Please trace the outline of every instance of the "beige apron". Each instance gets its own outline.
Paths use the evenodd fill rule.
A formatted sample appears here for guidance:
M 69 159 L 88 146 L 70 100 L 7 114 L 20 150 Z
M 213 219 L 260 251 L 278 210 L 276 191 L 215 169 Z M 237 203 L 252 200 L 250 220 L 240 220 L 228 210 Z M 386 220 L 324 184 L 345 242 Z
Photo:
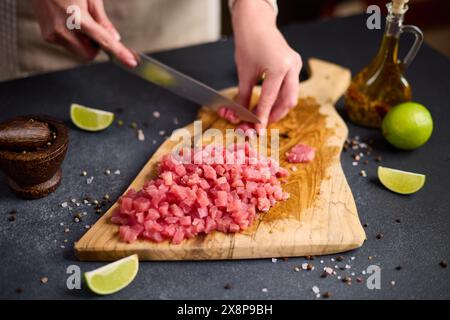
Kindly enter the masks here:
M 107 14 L 122 36 L 122 41 L 128 46 L 138 51 L 150 52 L 217 40 L 220 35 L 220 0 L 104 0 Z M 21 77 L 36 73 L 73 67 L 81 63 L 77 57 L 60 47 L 47 43 L 42 39 L 38 24 L 32 12 L 30 0 L 0 0 L 0 80 Z M 103 55 L 96 60 L 106 59 Z

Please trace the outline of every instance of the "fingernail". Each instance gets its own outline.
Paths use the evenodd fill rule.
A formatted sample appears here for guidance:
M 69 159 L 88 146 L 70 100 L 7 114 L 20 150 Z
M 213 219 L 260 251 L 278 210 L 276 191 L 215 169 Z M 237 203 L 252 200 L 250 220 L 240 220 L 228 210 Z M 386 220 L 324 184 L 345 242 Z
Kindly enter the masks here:
M 131 67 L 136 67 L 138 64 L 136 60 L 137 59 L 131 58 L 130 58 L 126 60 L 127 64 Z
M 112 32 L 113 32 L 113 36 L 115 37 L 117 41 L 120 41 L 121 40 L 121 36 L 118 32 L 118 31 L 113 29 Z

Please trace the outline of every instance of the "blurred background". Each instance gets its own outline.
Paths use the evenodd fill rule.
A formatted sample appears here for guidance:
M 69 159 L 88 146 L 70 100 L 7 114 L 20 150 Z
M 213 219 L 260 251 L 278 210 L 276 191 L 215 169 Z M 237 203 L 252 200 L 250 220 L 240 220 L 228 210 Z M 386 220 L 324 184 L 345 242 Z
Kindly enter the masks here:
M 278 24 L 281 26 L 294 23 L 348 16 L 358 14 L 364 14 L 368 6 L 374 4 L 381 7 L 385 16 L 387 13 L 386 6 L 387 0 L 278 0 L 279 11 Z M 450 0 L 409 0 L 410 9 L 406 15 L 406 24 L 411 24 L 419 26 L 425 34 L 425 41 L 430 45 L 442 53 L 450 57 Z M 223 35 L 230 35 L 232 31 L 230 23 L 229 13 L 226 0 L 222 0 L 222 31 Z
M 121 33 L 124 43 L 135 50 L 152 53 L 207 42 L 216 41 L 222 36 L 228 36 L 232 34 L 230 14 L 228 7 L 228 0 L 149 0 L 105 0 L 106 11 L 116 27 Z M 0 81 L 56 70 L 74 67 L 84 63 L 80 57 L 73 55 L 60 46 L 47 43 L 43 40 L 30 0 L 0 0 Z M 391 0 L 278 0 L 279 11 L 278 22 L 280 27 L 296 23 L 301 23 L 364 14 L 369 5 L 375 4 L 382 8 L 383 15 L 387 15 L 386 4 Z M 425 34 L 425 42 L 450 58 L 450 0 L 409 0 L 410 9 L 407 13 L 405 23 L 418 26 Z M 104 61 L 108 58 L 104 53 L 96 56 L 96 61 Z

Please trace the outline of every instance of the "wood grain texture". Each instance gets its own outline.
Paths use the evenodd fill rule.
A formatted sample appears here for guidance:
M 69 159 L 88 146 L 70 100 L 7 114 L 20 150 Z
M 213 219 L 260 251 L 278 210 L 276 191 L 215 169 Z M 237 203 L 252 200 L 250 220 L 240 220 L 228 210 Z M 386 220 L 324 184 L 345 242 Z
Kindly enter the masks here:
M 278 203 L 267 213 L 262 215 L 251 227 L 239 234 L 225 234 L 218 232 L 188 240 L 179 245 L 175 245 L 165 242 L 158 244 L 143 240 L 139 240 L 131 244 L 121 242 L 118 236 L 118 226 L 111 223 L 110 218 L 117 203 L 75 244 L 75 253 L 79 259 L 105 261 L 114 260 L 135 253 L 139 255 L 140 260 L 184 260 L 237 259 L 317 255 L 341 252 L 360 247 L 365 239 L 365 234 L 360 222 L 354 200 L 340 164 L 340 151 L 349 131 L 335 109 L 334 104 L 350 84 L 350 72 L 342 67 L 316 59 L 310 59 L 309 63 L 311 78 L 301 84 L 299 104 L 283 120 L 269 128 L 278 128 L 285 137 L 280 139 L 280 163 L 292 173 L 282 188 L 291 194 L 290 200 Z M 169 139 L 161 145 L 129 187 L 140 190 L 145 182 L 153 176 L 158 162 L 162 155 L 168 153 L 178 142 Z M 293 165 L 284 162 L 284 153 L 300 141 L 316 148 L 316 158 L 310 164 L 296 164 L 297 170 L 292 172 Z M 198 115 L 203 121 L 203 129 L 212 128 L 223 130 L 234 127 L 207 109 L 202 109 Z M 228 97 L 234 97 L 238 91 L 235 87 L 222 91 Z M 260 88 L 255 88 L 251 104 L 255 105 L 259 96 Z M 193 123 L 185 128 L 193 132 Z

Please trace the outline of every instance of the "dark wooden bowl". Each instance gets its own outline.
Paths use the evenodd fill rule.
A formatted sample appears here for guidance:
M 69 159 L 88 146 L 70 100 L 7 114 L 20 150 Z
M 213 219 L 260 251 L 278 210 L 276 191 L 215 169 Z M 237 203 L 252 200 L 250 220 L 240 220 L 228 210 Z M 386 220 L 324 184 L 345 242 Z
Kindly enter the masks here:
M 21 152 L 5 150 L 0 150 L 0 168 L 6 175 L 9 186 L 15 193 L 24 198 L 29 199 L 35 199 L 44 197 L 56 190 L 61 181 L 61 165 L 67 152 L 68 144 L 68 128 L 60 121 L 47 116 L 36 115 L 26 116 L 14 118 L 18 120 L 27 120 L 31 118 L 48 124 L 51 131 L 56 132 L 56 138 L 52 141 L 51 145 L 33 151 Z

